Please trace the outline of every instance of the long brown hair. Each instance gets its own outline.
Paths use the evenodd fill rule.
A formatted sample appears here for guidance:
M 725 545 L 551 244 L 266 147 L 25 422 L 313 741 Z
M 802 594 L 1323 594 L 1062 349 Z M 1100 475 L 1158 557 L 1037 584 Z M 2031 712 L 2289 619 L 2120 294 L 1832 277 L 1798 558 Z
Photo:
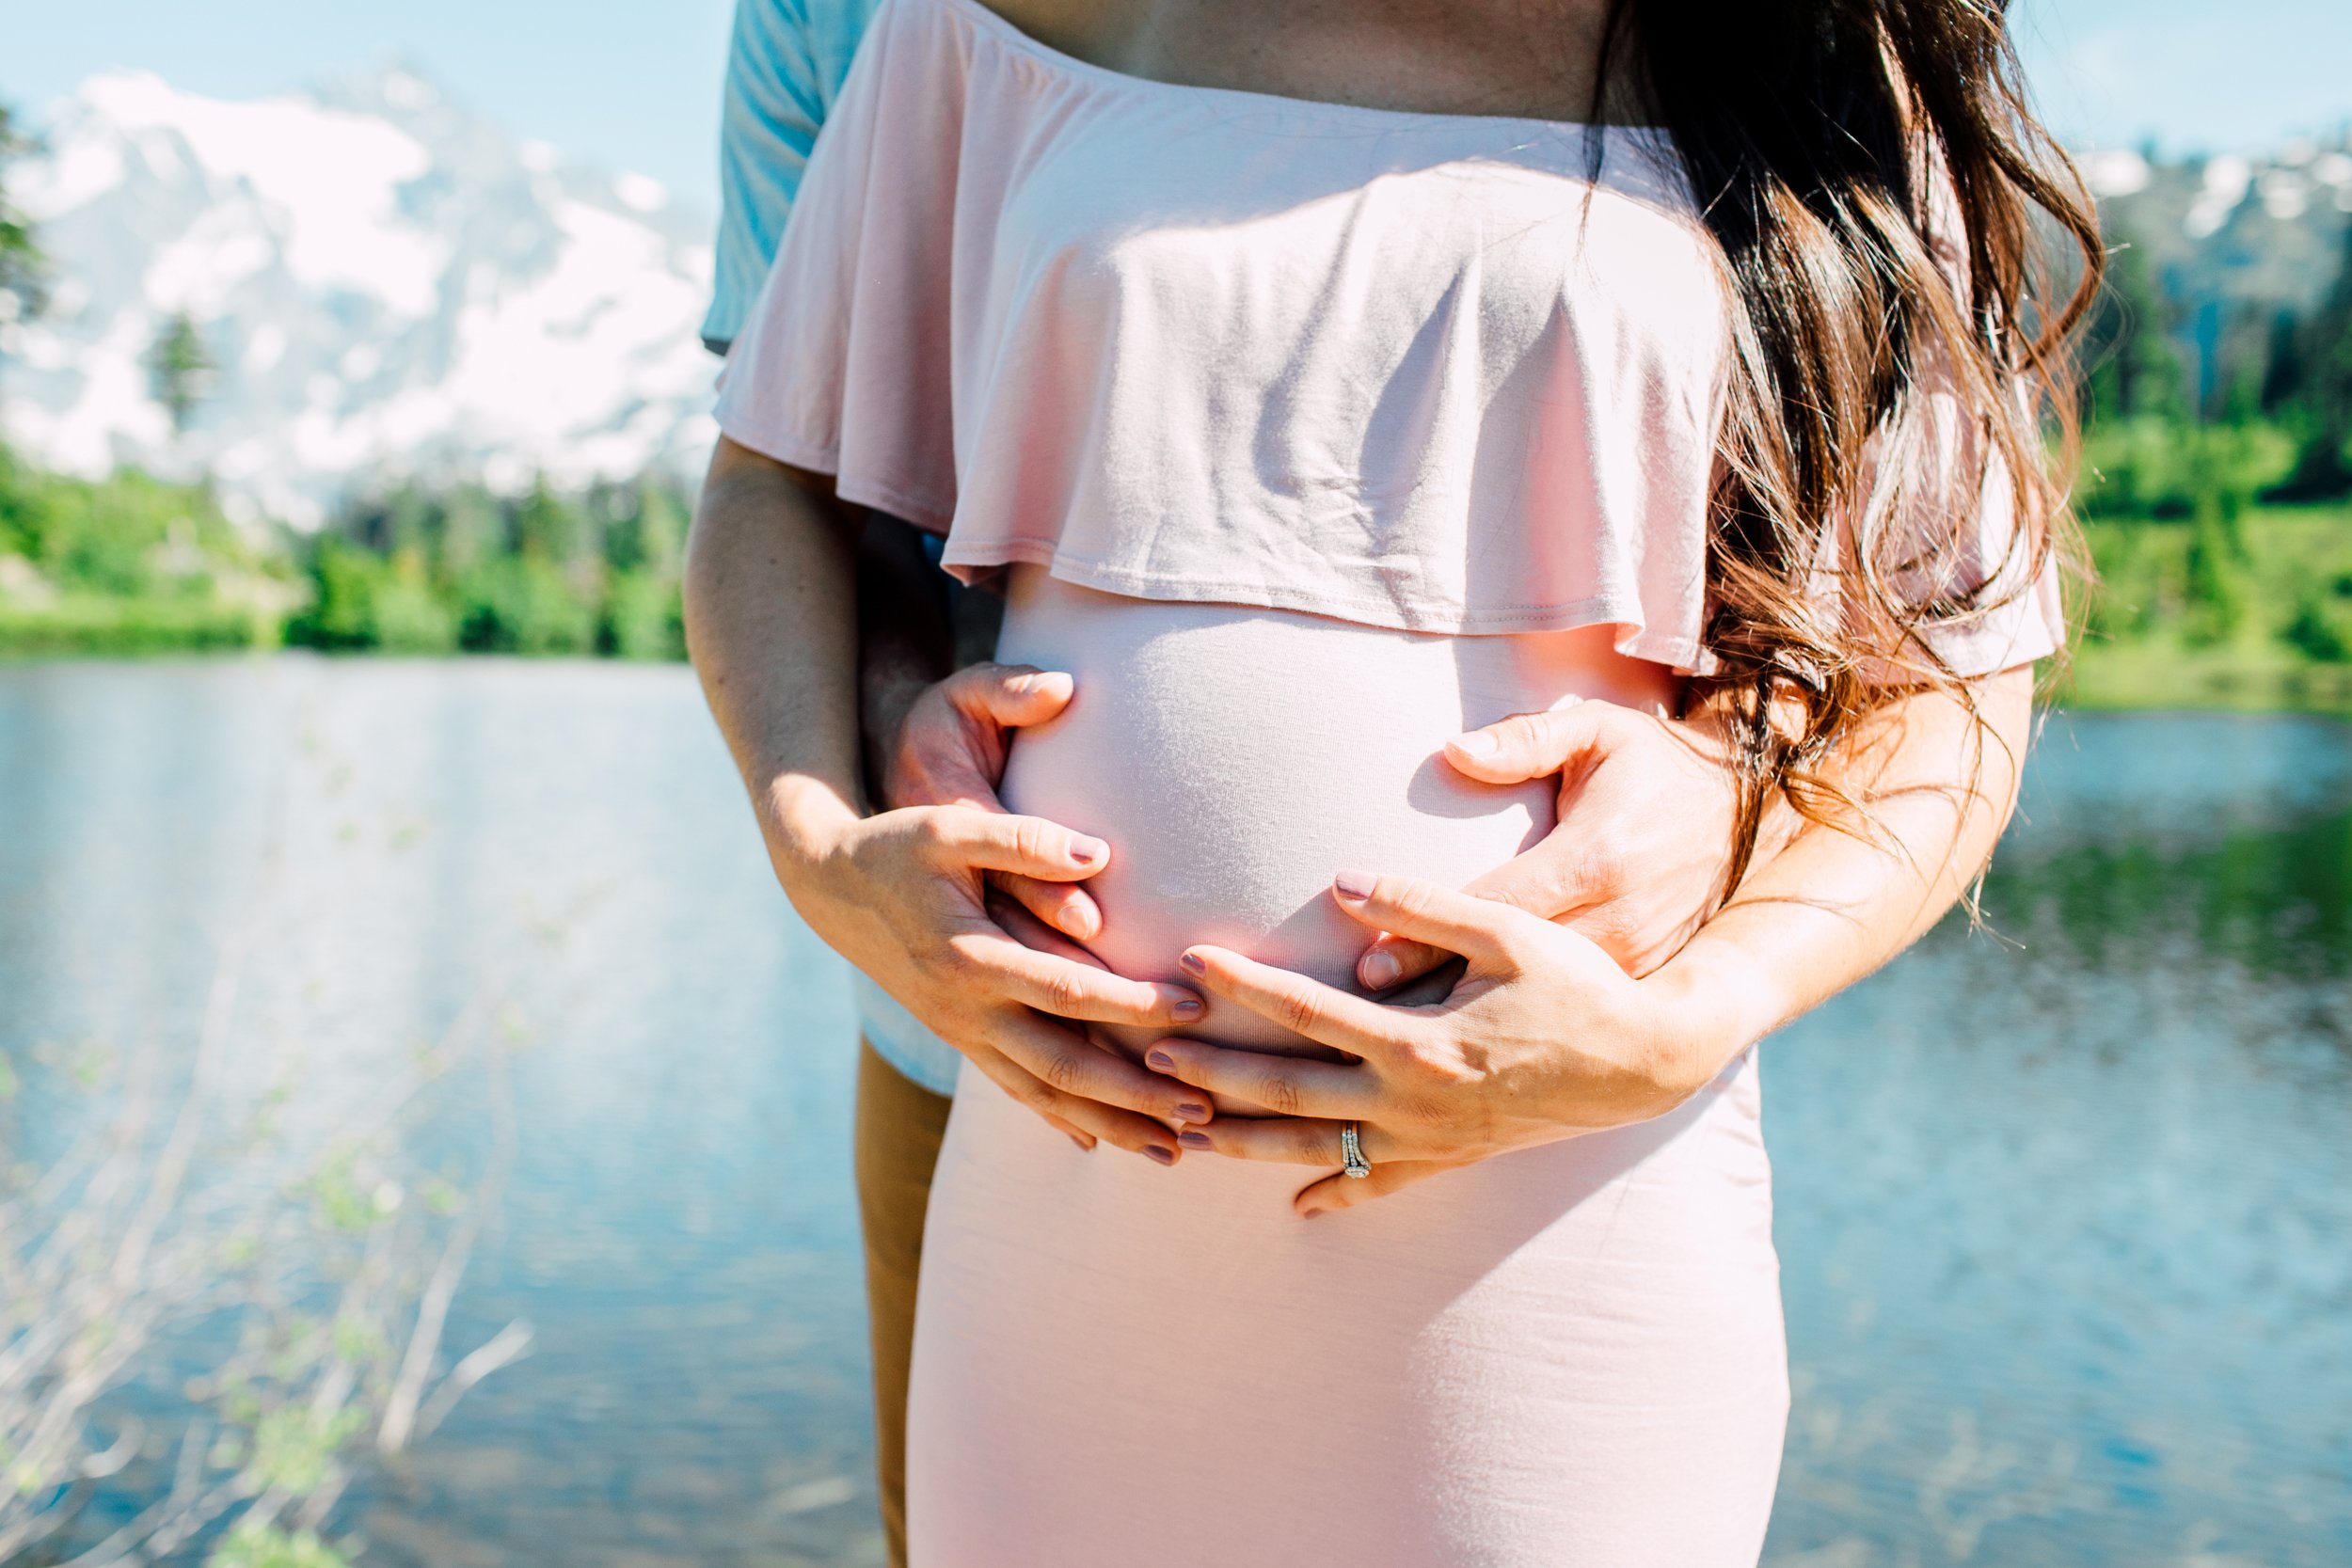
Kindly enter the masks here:
M 1597 91 L 1629 103 L 1667 133 L 1724 260 L 1730 300 L 1730 367 L 1709 529 L 1708 643 L 1718 665 L 1712 691 L 1735 706 L 1744 803 L 1730 885 L 1736 885 L 1773 790 L 1816 821 L 1851 803 L 1819 777 L 1818 766 L 1857 719 L 1910 689 L 1967 690 L 1922 633 L 1963 623 L 2026 591 L 2053 551 L 2072 566 L 2081 556 L 2067 502 L 2074 446 L 2071 341 L 2098 287 L 2104 257 L 2094 209 L 2074 167 L 2031 111 L 2007 29 L 2005 0 L 1613 0 Z M 2007 569 L 1954 580 L 1983 508 L 2006 500 L 2013 518 Z M 2061 271 L 2041 241 L 2053 229 L 2080 258 Z M 1935 403 L 1961 413 L 1958 451 Z

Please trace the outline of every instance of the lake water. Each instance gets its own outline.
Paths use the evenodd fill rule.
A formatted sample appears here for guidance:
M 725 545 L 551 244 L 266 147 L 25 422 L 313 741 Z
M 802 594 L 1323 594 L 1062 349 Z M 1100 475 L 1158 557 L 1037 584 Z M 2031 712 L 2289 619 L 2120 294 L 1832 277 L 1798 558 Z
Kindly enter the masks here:
M 324 662 L 275 661 L 0 668 L 0 1164 L 29 1177 L 124 1109 L 123 1074 L 193 1060 L 224 944 L 248 952 L 208 1093 L 216 1117 L 188 1191 L 191 1226 L 305 1202 L 290 1185 L 360 1125 L 386 1127 L 360 1175 L 385 1211 L 429 1172 L 478 1192 L 487 1213 L 444 1337 L 454 1355 L 527 1319 L 531 1354 L 489 1375 L 401 1463 L 362 1468 L 330 1521 L 381 1565 L 558 1564 L 593 1568 L 878 1563 L 847 1147 L 850 1019 L 843 975 L 776 893 L 726 760 L 684 670 L 576 664 Z M 2352 1562 L 2352 730 L 2316 720 L 2120 715 L 2054 720 L 1975 935 L 1959 924 L 1763 1048 L 1797 1402 L 1768 1561 L 1781 1568 L 1973 1564 L 2315 1565 Z M 115 1406 L 149 1418 L 143 1455 L 96 1490 L 71 1539 L 92 1542 L 171 1484 L 171 1414 L 228 1346 L 230 1315 L 163 1332 Z M 270 1271 L 295 1298 L 332 1273 L 294 1231 L 271 1231 Z M 440 1050 L 469 1016 L 495 1076 Z

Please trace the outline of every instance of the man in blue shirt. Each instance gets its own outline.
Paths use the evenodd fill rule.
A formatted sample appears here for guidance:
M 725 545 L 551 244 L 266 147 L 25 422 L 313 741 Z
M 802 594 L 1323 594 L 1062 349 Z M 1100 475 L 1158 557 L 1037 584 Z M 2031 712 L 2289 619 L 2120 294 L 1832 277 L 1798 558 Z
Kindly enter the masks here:
M 855 1132 L 855 1164 L 864 1240 L 874 1387 L 880 1502 L 892 1561 L 903 1568 L 905 1404 L 923 1221 L 960 1056 L 863 975 L 854 978 L 862 1031 Z M 764 282 L 816 137 L 842 86 L 860 37 L 880 0 L 738 0 L 724 92 L 721 155 L 723 202 L 712 303 L 701 329 L 705 344 L 723 356 L 741 327 Z M 864 686 L 907 691 L 930 684 L 964 657 L 985 657 L 994 641 L 984 595 L 965 603 L 935 563 L 936 548 L 909 525 L 880 516 L 871 519 L 859 561 Z

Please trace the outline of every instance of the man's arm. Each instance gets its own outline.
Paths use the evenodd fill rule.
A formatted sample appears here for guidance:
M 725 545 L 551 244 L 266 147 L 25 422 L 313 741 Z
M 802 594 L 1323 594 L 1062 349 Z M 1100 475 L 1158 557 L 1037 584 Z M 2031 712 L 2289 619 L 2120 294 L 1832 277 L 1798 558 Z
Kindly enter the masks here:
M 722 438 L 707 478 L 689 541 L 684 586 L 689 645 L 711 708 L 743 775 L 777 878 L 809 927 L 1018 1099 L 1059 1125 L 1172 1162 L 1177 1148 L 1166 1122 L 1207 1119 L 1198 1095 L 1093 1046 L 1071 1020 L 1171 1027 L 1200 1015 L 1199 998 L 1179 987 L 1137 982 L 1014 942 L 987 912 L 982 877 L 993 869 L 1048 881 L 1080 881 L 1108 863 L 1109 847 L 1048 822 L 958 804 L 866 813 L 860 742 L 856 540 L 862 515 L 835 499 L 825 478 L 793 469 Z

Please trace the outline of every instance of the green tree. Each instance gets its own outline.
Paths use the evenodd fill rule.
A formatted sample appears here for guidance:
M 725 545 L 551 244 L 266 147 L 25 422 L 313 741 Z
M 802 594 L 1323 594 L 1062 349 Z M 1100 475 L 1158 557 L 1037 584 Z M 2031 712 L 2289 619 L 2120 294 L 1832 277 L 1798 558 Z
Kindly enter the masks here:
M 175 311 L 165 324 L 150 352 L 149 366 L 151 394 L 169 415 L 175 435 L 184 436 L 197 408 L 208 392 L 215 366 L 201 334 L 186 310 Z
M 2087 329 L 2085 345 L 2090 414 L 2094 420 L 2107 420 L 2146 416 L 2180 419 L 2186 411 L 2183 362 L 2169 337 L 2174 312 L 2161 293 L 2144 248 L 2119 238 L 2111 246 L 2106 281 Z
M 2242 573 L 2230 544 L 2227 528 L 2216 511 L 2201 510 L 2193 524 L 2185 558 L 2185 638 L 2191 646 L 2211 646 L 2231 641 L 2245 618 L 2247 594 Z
M 2283 483 L 2270 493 L 2270 499 L 2296 500 L 2328 499 L 2352 493 L 2352 226 L 2346 226 L 2344 259 L 2331 288 L 2307 324 L 2301 337 L 2301 376 L 2294 409 L 2307 431 L 2293 471 Z
M 2302 350 L 2303 325 L 2292 310 L 2280 308 L 2271 317 L 2259 411 L 2266 418 L 2278 418 L 2298 400 L 2304 388 L 2305 373 Z

